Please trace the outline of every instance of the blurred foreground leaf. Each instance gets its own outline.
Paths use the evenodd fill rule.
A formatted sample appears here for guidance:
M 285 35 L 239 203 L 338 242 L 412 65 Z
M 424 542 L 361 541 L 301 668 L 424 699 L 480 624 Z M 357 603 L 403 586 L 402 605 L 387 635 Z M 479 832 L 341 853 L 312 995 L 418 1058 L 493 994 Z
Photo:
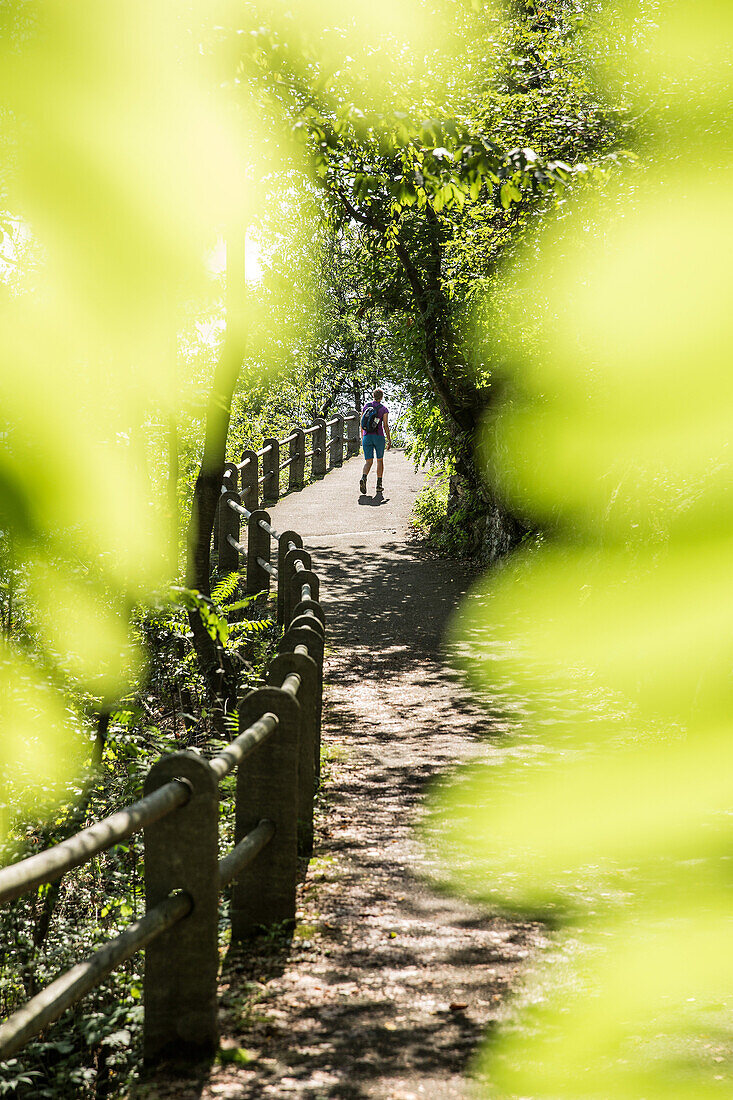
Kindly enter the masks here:
M 436 801 L 432 826 L 440 835 L 457 884 L 502 907 L 569 920 L 563 955 L 545 967 L 517 1020 L 486 1050 L 482 1066 L 497 1097 L 665 1100 L 730 1095 L 733 1031 L 727 998 L 732 984 L 730 862 L 733 853 L 730 700 L 733 518 L 729 437 L 733 414 L 730 357 L 733 334 L 728 266 L 733 220 L 733 179 L 723 132 L 731 94 L 721 78 L 731 62 L 710 5 L 665 5 L 655 30 L 646 7 L 631 3 L 612 13 L 627 48 L 618 65 L 657 127 L 646 156 L 650 165 L 632 186 L 569 203 L 507 272 L 501 351 L 512 366 L 509 399 L 500 418 L 486 427 L 484 444 L 511 504 L 545 533 L 541 544 L 477 586 L 459 614 L 453 635 L 477 687 L 499 698 L 515 717 L 516 735 L 498 746 L 490 764 L 470 768 Z M 703 166 L 694 152 L 706 139 L 715 152 Z

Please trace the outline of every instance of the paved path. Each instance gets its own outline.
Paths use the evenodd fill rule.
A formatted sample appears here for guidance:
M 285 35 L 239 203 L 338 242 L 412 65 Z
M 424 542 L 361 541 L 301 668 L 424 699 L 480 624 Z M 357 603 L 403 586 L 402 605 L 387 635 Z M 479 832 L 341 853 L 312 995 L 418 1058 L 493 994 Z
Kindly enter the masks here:
M 180 1089 L 175 1096 L 326 1100 L 453 1100 L 467 1095 L 466 1067 L 488 1025 L 503 1011 L 503 1003 L 538 935 L 535 928 L 486 917 L 479 911 L 430 887 L 431 860 L 416 832 L 429 782 L 489 743 L 495 731 L 440 654 L 445 623 L 472 577 L 467 567 L 430 555 L 409 533 L 410 511 L 424 479 L 400 453 L 387 454 L 384 499 L 358 497 L 359 460 L 355 460 L 271 509 L 276 529 L 297 529 L 312 552 L 329 628 L 324 716 L 325 790 L 319 802 L 316 851 L 299 892 L 299 924 L 293 941 L 274 941 L 266 958 L 251 956 L 225 967 L 223 1029 L 225 1046 L 247 1050 L 251 1061 L 216 1067 L 195 1090 Z

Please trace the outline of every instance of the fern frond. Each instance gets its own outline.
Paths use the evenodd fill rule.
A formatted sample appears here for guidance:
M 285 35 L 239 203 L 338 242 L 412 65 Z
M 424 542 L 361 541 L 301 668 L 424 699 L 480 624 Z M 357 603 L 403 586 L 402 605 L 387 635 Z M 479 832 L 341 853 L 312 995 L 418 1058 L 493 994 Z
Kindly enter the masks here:
M 271 618 L 259 620 L 241 620 L 230 625 L 230 636 L 234 636 L 238 634 L 249 634 L 262 633 L 273 625 L 274 621 Z
M 218 581 L 211 594 L 211 598 L 214 603 L 219 604 L 231 597 L 236 591 L 240 581 L 240 574 L 235 571 L 226 575 Z

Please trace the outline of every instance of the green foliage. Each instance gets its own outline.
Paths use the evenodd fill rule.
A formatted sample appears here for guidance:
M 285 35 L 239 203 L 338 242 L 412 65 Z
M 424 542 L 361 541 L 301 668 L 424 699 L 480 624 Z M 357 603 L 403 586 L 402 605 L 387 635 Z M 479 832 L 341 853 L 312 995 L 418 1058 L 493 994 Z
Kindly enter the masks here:
M 445 470 L 441 472 L 433 471 L 431 478 L 415 500 L 412 519 L 414 525 L 425 534 L 436 549 L 443 554 L 459 558 L 474 558 L 482 555 L 481 530 L 485 509 L 483 501 L 465 485 L 460 495 L 455 491 L 451 494 L 451 473 Z
M 202 94 L 199 50 L 191 44 L 202 33 L 201 10 L 171 15 L 165 2 L 102 14 L 87 1 L 63 10 L 32 0 L 3 12 L 0 75 L 4 106 L 0 123 L 3 158 L 0 188 L 3 259 L 0 269 L 0 311 L 6 336 L 1 363 L 0 528 L 12 534 L 14 562 L 24 570 L 26 617 L 46 651 L 45 669 L 28 662 L 10 637 L 0 656 L 9 684 L 33 684 L 44 711 L 28 705 L 25 690 L 2 690 L 3 785 L 31 791 L 35 782 L 61 786 L 86 749 L 76 722 L 68 720 L 64 685 L 70 681 L 108 708 L 133 687 L 144 663 L 130 636 L 129 608 L 168 577 L 171 516 L 165 507 L 153 507 L 142 427 L 153 412 L 164 421 L 177 404 L 175 371 L 170 350 L 185 302 L 206 288 L 201 255 L 214 231 L 216 218 L 231 219 L 241 203 L 241 190 L 231 179 L 247 167 L 241 144 L 214 87 Z
M 225 1065 L 229 1064 L 234 1065 L 245 1065 L 251 1062 L 253 1058 L 253 1054 L 244 1048 L 238 1047 L 228 1047 L 220 1049 L 217 1053 L 217 1061 Z
M 101 946 L 144 910 L 144 869 L 141 837 L 136 835 L 84 867 L 69 872 L 58 886 L 44 887 L 0 909 L 0 935 L 3 945 L 0 997 L 4 1017 L 60 973 Z M 129 961 L 79 1004 L 0 1069 L 0 1089 L 4 1095 L 29 1097 L 94 1096 L 97 1088 L 107 1088 L 112 1095 L 122 1090 L 140 1054 L 142 959 L 138 956 Z M 114 718 L 100 774 L 80 787 L 67 789 L 67 801 L 52 818 L 17 817 L 12 826 L 12 857 L 17 859 L 54 844 L 95 818 L 102 817 L 139 797 L 143 775 L 158 753 L 169 748 L 169 740 L 150 728 L 133 728 Z
M 420 76 L 384 76 L 382 89 L 365 89 L 353 64 L 329 70 L 328 51 L 293 21 L 258 11 L 242 64 L 256 79 L 270 108 L 287 118 L 306 149 L 344 250 L 351 250 L 385 312 L 394 355 L 381 380 L 391 382 L 407 405 L 412 456 L 432 464 L 453 460 L 478 487 L 481 480 L 471 471 L 477 422 L 484 407 L 496 401 L 494 348 L 469 340 L 470 320 L 486 289 L 500 279 L 499 261 L 530 232 L 535 221 L 579 189 L 601 186 L 631 158 L 625 148 L 633 132 L 622 97 L 617 102 L 593 79 L 581 26 L 596 13 L 593 4 L 572 5 L 550 0 L 539 11 L 535 5 L 515 5 L 503 16 L 484 4 L 450 12 L 448 33 L 431 41 L 421 57 Z
M 413 506 L 412 521 L 415 526 L 426 535 L 434 546 L 441 551 L 461 557 L 461 551 L 455 536 L 458 532 L 451 526 L 447 512 L 448 494 L 447 476 L 440 479 L 433 478 L 419 493 Z
M 732 394 L 727 350 L 732 336 L 723 259 L 732 221 L 729 143 L 722 154 L 726 167 L 706 170 L 696 152 L 724 127 L 731 106 L 721 80 L 720 26 L 712 11 L 685 3 L 657 28 L 642 32 L 632 13 L 621 15 L 637 105 L 661 123 L 646 133 L 651 163 L 634 187 L 606 186 L 601 195 L 576 197 L 529 240 L 502 274 L 509 287 L 500 313 L 493 297 L 485 309 L 512 382 L 502 412 L 486 429 L 483 449 L 510 502 L 550 533 L 538 551 L 520 554 L 507 568 L 474 587 L 454 639 L 473 655 L 468 668 L 477 685 L 513 704 L 516 730 L 497 761 L 470 769 L 441 800 L 434 823 L 459 885 L 503 910 L 544 916 L 556 926 L 560 950 L 546 963 L 516 1017 L 486 1051 L 481 1064 L 501 1097 L 680 1100 L 727 1096 L 731 1089 L 729 817 L 731 540 L 729 426 Z
M 431 400 L 414 400 L 404 415 L 404 421 L 411 438 L 407 448 L 407 454 L 414 459 L 416 466 L 437 466 L 448 461 L 452 453 L 452 436 L 444 412 Z
M 181 607 L 189 611 L 196 610 L 201 617 L 212 639 L 224 648 L 236 648 L 244 642 L 246 635 L 258 635 L 273 625 L 272 619 L 255 619 L 239 618 L 235 621 L 230 621 L 231 616 L 246 609 L 254 609 L 257 602 L 263 593 L 235 599 L 241 582 L 241 574 L 234 572 L 219 580 L 213 588 L 211 598 L 204 596 L 196 590 L 175 586 L 173 590 Z

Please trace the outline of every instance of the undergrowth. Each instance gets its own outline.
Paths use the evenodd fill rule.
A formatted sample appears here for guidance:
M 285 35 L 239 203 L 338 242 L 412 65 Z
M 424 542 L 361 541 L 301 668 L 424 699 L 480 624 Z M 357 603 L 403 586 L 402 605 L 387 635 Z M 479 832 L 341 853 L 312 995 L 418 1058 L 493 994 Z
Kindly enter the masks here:
M 413 506 L 412 524 L 426 536 L 430 543 L 440 552 L 449 556 L 461 558 L 474 556 L 477 552 L 476 523 L 480 516 L 480 510 L 475 500 L 469 496 L 450 499 L 450 473 L 443 471 L 434 471 L 426 485 L 419 493 Z
M 280 633 L 271 618 L 263 618 L 259 600 L 239 598 L 237 574 L 218 579 L 209 602 L 187 589 L 175 589 L 135 615 L 135 631 L 150 653 L 146 682 L 105 717 L 103 740 L 99 741 L 99 728 L 90 718 L 87 735 L 98 740 L 87 770 L 68 786 L 65 798 L 50 817 L 44 807 L 35 815 L 4 808 L 12 824 L 0 863 L 14 862 L 51 846 L 141 797 L 144 778 L 159 755 L 190 747 L 209 756 L 223 746 L 212 727 L 209 704 L 192 649 L 187 610 L 193 606 L 201 607 L 211 636 L 238 661 L 242 686 L 258 686 Z M 6 1018 L 63 972 L 95 951 L 145 911 L 143 837 L 139 833 L 62 877 L 0 908 L 0 1013 Z M 35 1100 L 108 1100 L 123 1094 L 141 1062 L 143 955 L 138 953 L 0 1068 L 0 1095 Z M 222 850 L 232 847 L 234 830 L 234 777 L 228 776 L 220 786 L 220 834 Z M 228 928 L 226 898 L 220 911 L 220 944 L 225 948 Z M 235 715 L 228 734 L 237 733 Z

